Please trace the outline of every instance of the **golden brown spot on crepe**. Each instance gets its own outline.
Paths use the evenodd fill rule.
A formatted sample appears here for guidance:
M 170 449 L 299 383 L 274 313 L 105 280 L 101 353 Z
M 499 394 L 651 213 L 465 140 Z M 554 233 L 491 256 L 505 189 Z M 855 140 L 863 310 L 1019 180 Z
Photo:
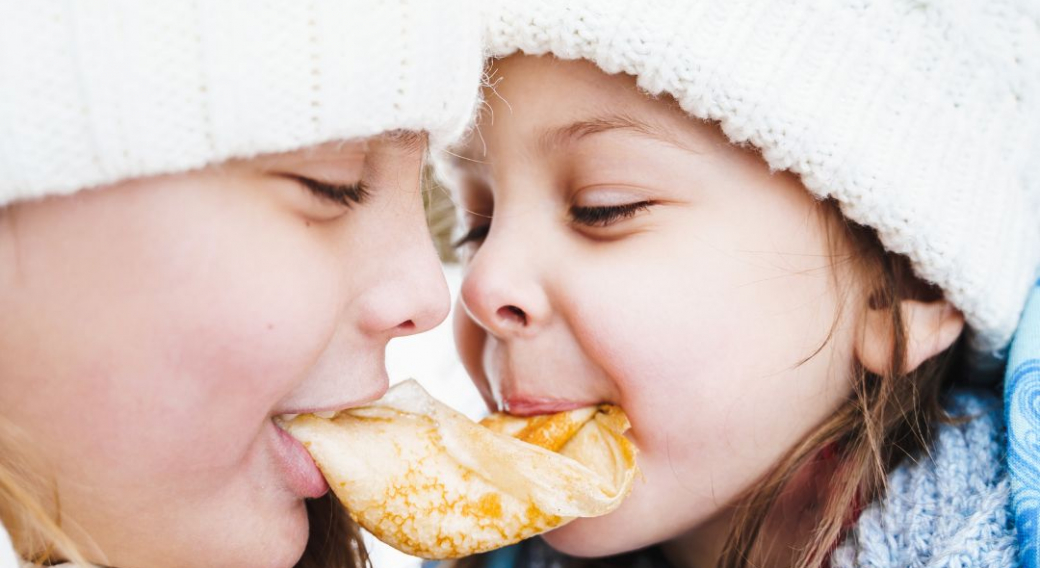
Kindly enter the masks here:
M 404 514 L 386 514 L 375 523 L 373 534 L 379 538 L 405 546 L 421 556 L 439 558 L 466 555 L 474 546 L 484 551 L 496 547 L 495 543 L 506 537 L 494 523 L 492 518 L 503 515 L 498 495 L 488 494 L 477 500 L 450 493 L 442 482 L 430 477 L 430 472 L 437 469 L 427 466 L 427 462 L 435 458 L 436 454 L 419 460 L 408 468 L 401 481 L 388 486 L 384 492 L 382 500 L 387 510 L 402 511 Z M 435 539 L 424 542 L 414 536 L 413 528 L 417 517 L 422 518 L 435 514 L 446 516 L 452 514 L 464 516 L 476 520 L 481 528 L 494 530 L 498 539 L 494 541 L 473 535 L 473 542 L 459 543 L 450 535 L 438 533 Z M 431 437 L 439 447 L 443 444 L 438 435 L 431 431 Z
M 527 521 L 517 532 L 517 534 L 529 534 L 532 530 L 539 531 L 544 527 L 558 524 L 561 518 L 555 515 L 546 514 L 533 503 L 529 503 L 525 514 Z
M 357 421 L 375 423 L 381 422 L 388 423 L 393 422 L 394 418 L 395 417 L 383 416 L 351 415 L 351 419 Z
M 491 493 L 487 493 L 478 500 L 477 505 L 478 514 L 479 514 L 481 518 L 489 518 L 496 519 L 501 517 L 502 513 L 502 509 L 500 500 L 497 494 Z
M 504 531 L 499 521 L 503 515 L 502 502 L 497 494 L 487 493 L 476 499 L 450 493 L 442 483 L 428 477 L 428 469 L 424 467 L 426 459 L 422 459 L 408 469 L 401 482 L 392 484 L 383 494 L 383 503 L 394 504 L 392 510 L 405 512 L 401 514 L 387 514 L 377 521 L 373 533 L 379 538 L 407 547 L 420 556 L 437 558 L 452 557 L 486 551 L 501 546 L 503 542 L 517 542 L 532 530 L 539 531 L 547 527 L 544 523 L 550 519 L 538 510 L 533 504 L 529 504 L 524 518 L 520 516 L 509 519 L 506 525 L 517 530 Z M 417 518 L 430 515 L 436 512 L 442 515 L 453 513 L 476 521 L 479 529 L 492 531 L 492 536 L 476 531 L 461 542 L 449 534 L 438 533 L 434 539 L 423 542 L 415 537 L 411 529 Z M 423 496 L 422 502 L 418 502 L 415 497 Z
M 594 415 L 584 419 L 578 419 L 571 410 L 555 413 L 525 418 L 521 418 L 501 413 L 492 414 L 480 421 L 481 425 L 494 431 L 510 435 L 517 439 L 546 449 L 557 453 Z
M 539 446 L 554 452 L 559 450 L 566 442 L 570 440 L 585 423 L 572 420 L 569 413 L 557 413 L 550 415 L 540 416 L 533 420 L 528 426 L 515 436 L 519 440 Z

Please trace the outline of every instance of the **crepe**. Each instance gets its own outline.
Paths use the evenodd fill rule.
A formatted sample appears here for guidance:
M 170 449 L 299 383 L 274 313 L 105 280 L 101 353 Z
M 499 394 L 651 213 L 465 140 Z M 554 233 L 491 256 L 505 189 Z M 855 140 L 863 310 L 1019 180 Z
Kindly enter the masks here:
M 604 515 L 617 508 L 630 491 L 637 470 L 634 445 L 623 435 L 630 425 L 620 407 L 604 405 L 526 419 L 496 413 L 478 424 L 431 397 L 416 381 L 407 381 L 392 387 L 380 401 L 326 418 L 305 414 L 282 423 L 282 427 L 303 443 L 354 520 L 379 539 L 405 553 L 429 559 L 457 558 L 502 547 L 567 523 L 574 518 Z

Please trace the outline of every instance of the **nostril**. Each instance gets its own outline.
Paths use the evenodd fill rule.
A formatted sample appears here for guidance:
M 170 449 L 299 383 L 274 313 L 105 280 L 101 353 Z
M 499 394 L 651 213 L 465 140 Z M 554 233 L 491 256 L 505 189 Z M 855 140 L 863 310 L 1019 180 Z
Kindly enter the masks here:
M 504 321 L 514 322 L 523 325 L 527 325 L 527 316 L 523 310 L 515 306 L 510 305 L 502 307 L 497 310 L 497 316 Z
M 413 320 L 408 320 L 399 324 L 398 324 L 397 328 L 402 331 L 410 332 L 415 330 L 416 326 Z

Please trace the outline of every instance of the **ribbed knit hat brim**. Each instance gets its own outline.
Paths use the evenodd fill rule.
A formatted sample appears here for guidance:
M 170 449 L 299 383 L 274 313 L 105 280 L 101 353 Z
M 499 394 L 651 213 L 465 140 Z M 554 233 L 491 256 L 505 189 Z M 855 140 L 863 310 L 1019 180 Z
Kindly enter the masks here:
M 469 0 L 449 0 L 437 2 L 334 0 L 299 0 L 178 2 L 126 0 L 102 0 L 86 2 L 2 0 L 0 8 L 0 206 L 15 200 L 70 192 L 127 178 L 184 171 L 229 159 L 292 150 L 329 141 L 353 139 L 397 129 L 428 131 L 434 143 L 447 143 L 463 131 L 474 109 L 483 61 L 479 17 Z
M 732 142 L 757 146 L 772 169 L 796 172 L 815 197 L 837 199 L 846 217 L 875 229 L 887 249 L 908 256 L 919 276 L 941 287 L 949 300 L 965 313 L 978 349 L 993 353 L 1008 345 L 1040 261 L 1040 17 L 1035 5 L 1005 0 L 959 0 L 955 2 L 923 2 L 916 0 L 861 0 L 772 2 L 764 0 L 654 0 L 647 2 L 608 0 L 530 0 L 490 4 L 487 33 L 493 56 L 504 56 L 517 51 L 591 60 L 608 73 L 627 72 L 650 94 L 670 93 L 690 116 L 717 122 Z

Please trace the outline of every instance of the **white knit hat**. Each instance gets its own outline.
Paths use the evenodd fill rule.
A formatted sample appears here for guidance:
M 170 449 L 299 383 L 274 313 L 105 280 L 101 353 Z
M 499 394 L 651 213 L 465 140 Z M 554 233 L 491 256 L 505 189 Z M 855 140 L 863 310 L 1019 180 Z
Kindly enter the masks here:
M 19 199 L 63 193 L 131 177 L 185 171 L 231 158 L 298 149 L 328 141 L 363 137 L 394 129 L 429 131 L 434 144 L 447 142 L 462 133 L 475 107 L 483 61 L 479 19 L 471 0 L 412 1 L 408 0 L 206 0 L 198 3 L 168 0 L 0 0 L 0 205 Z
M 919 276 L 940 286 L 974 329 L 974 347 L 993 353 L 1009 343 L 1040 261 L 1040 7 L 1037 2 L 1002 0 L 675 0 L 624 1 L 610 0 L 499 0 L 488 8 L 488 32 L 492 55 L 501 57 L 517 51 L 591 60 L 608 73 L 623 72 L 636 76 L 640 87 L 651 94 L 669 93 L 693 117 L 717 121 L 732 142 L 754 144 L 773 169 L 795 171 L 813 196 L 837 199 L 846 217 L 875 229 L 886 248 L 909 257 Z

